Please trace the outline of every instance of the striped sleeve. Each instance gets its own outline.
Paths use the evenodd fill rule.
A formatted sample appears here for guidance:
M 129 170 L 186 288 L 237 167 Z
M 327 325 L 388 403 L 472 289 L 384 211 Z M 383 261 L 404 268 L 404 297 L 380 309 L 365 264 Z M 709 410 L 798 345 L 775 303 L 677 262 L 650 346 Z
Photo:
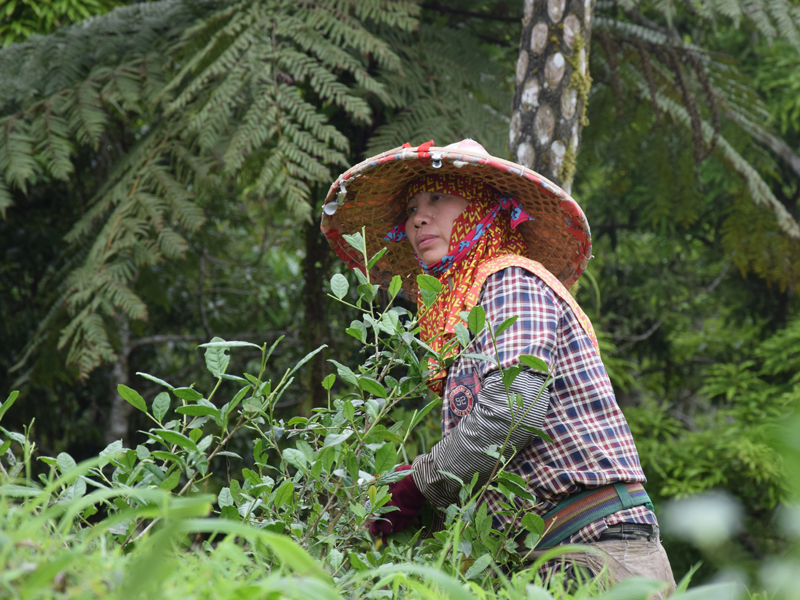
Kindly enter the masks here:
M 431 503 L 443 507 L 458 501 L 459 483 L 441 472 L 451 473 L 465 482 L 469 482 L 475 473 L 479 473 L 478 484 L 485 484 L 493 470 L 497 459 L 484 452 L 494 443 L 500 450 L 513 423 L 515 427 L 504 453 L 506 459 L 531 444 L 537 434 L 516 425 L 521 424 L 540 429 L 549 406 L 550 390 L 544 386 L 546 380 L 541 374 L 528 370 L 523 370 L 511 385 L 510 392 L 512 400 L 520 393 L 524 405 L 520 407 L 515 403 L 510 409 L 504 385 L 499 371 L 493 371 L 487 376 L 479 393 L 477 405 L 449 433 L 444 439 L 432 447 L 430 453 L 418 456 L 412 463 L 414 481 L 420 490 Z

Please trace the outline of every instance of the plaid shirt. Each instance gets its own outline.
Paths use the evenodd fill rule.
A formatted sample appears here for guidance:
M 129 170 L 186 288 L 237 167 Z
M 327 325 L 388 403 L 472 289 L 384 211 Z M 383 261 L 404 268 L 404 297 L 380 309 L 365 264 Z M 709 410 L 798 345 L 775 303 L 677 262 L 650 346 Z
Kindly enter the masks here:
M 510 267 L 486 278 L 479 301 L 493 330 L 511 316 L 518 316 L 516 322 L 498 336 L 496 353 L 487 330 L 477 336 L 467 350 L 471 353 L 498 356 L 503 369 L 518 364 L 520 355 L 527 354 L 541 358 L 556 377 L 549 391 L 549 406 L 541 428 L 554 440 L 552 445 L 535 436 L 529 445 L 519 451 L 506 470 L 527 480 L 529 490 L 539 499 L 532 511 L 542 516 L 563 499 L 584 489 L 600 487 L 617 482 L 644 482 L 645 478 L 628 425 L 616 402 L 612 386 L 599 356 L 569 306 L 538 277 L 519 267 Z M 488 373 L 495 368 L 492 363 L 462 356 L 449 370 L 444 396 L 442 422 L 443 440 L 414 461 L 415 481 L 422 492 L 435 504 L 444 505 L 457 501 L 457 492 L 443 493 L 448 478 L 439 473 L 452 461 L 456 436 L 450 441 L 450 434 L 478 402 L 465 403 L 464 398 L 477 399 Z M 620 522 L 657 524 L 654 514 L 642 505 L 613 514 L 589 524 L 563 543 L 595 542 L 607 526 Z M 482 471 L 486 456 L 479 444 L 465 448 L 463 443 L 457 447 L 460 470 Z M 485 497 L 496 528 L 501 530 L 512 517 L 500 513 L 504 496 L 489 491 Z M 464 423 L 475 430 L 473 439 L 478 439 L 479 431 L 490 430 L 473 417 Z M 491 442 L 501 446 L 505 439 L 504 435 Z

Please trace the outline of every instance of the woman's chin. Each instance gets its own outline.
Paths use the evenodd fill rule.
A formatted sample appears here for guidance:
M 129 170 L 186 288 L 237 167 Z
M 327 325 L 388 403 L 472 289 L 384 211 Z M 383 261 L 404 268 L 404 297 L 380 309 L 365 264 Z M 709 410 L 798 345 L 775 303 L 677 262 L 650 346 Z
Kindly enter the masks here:
M 443 255 L 427 253 L 423 252 L 420 256 L 420 259 L 428 268 L 442 259 Z

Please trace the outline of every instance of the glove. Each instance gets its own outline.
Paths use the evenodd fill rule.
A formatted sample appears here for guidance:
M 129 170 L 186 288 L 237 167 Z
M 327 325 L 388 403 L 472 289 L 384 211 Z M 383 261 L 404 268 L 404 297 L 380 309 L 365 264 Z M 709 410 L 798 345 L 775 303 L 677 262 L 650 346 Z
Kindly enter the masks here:
M 398 510 L 380 515 L 385 520 L 377 521 L 373 519 L 370 523 L 370 533 L 375 537 L 392 533 L 400 532 L 415 520 L 425 501 L 424 495 L 420 492 L 411 475 L 407 475 L 404 479 L 389 484 L 389 492 L 393 498 L 384 505 L 398 507 Z M 399 467 L 396 471 L 404 471 L 413 468 L 407 464 Z

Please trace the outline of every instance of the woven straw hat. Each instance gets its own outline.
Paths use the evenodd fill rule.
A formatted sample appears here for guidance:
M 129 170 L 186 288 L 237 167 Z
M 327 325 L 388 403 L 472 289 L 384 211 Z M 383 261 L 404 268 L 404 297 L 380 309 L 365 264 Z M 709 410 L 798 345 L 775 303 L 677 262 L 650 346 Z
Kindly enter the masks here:
M 407 145 L 384 152 L 352 167 L 336 179 L 328 192 L 323 209 L 321 228 L 336 254 L 352 268 L 365 268 L 362 257 L 343 239 L 343 235 L 359 232 L 366 226 L 365 238 L 368 255 L 372 256 L 385 246 L 388 250 L 372 269 L 371 278 L 376 283 L 386 286 L 394 275 L 401 275 L 404 290 L 411 298 L 416 297 L 416 276 L 422 272 L 414 256 L 414 252 L 409 242 L 394 243 L 384 240 L 384 235 L 405 218 L 405 198 L 400 197 L 405 185 L 415 178 L 430 174 L 456 174 L 484 182 L 504 194 L 516 197 L 534 219 L 518 226 L 528 246 L 528 257 L 541 263 L 568 288 L 581 276 L 591 255 L 590 229 L 583 212 L 576 202 L 563 190 L 537 173 L 518 164 L 489 155 L 481 145 L 472 140 L 463 140 L 445 147 L 436 147 L 430 143 L 414 148 Z

